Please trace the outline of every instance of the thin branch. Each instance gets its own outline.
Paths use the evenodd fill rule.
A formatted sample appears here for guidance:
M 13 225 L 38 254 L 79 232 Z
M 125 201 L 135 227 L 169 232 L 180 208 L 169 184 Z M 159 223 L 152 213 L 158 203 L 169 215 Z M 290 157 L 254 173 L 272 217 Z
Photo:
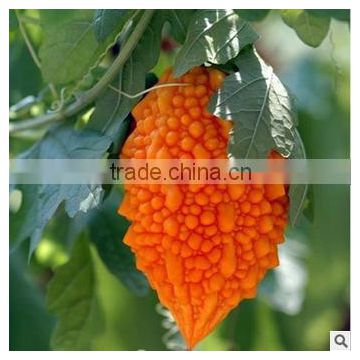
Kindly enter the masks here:
M 144 11 L 142 16 L 117 57 L 100 80 L 90 89 L 79 96 L 77 100 L 66 108 L 59 111 L 50 113 L 37 117 L 14 122 L 9 124 L 9 132 L 12 133 L 23 130 L 36 127 L 55 122 L 68 118 L 76 114 L 94 101 L 108 86 L 118 73 L 129 57 L 145 31 L 153 15 L 154 11 L 149 9 Z
M 158 88 L 174 87 L 189 86 L 193 84 L 187 83 L 167 83 L 165 84 L 161 84 L 153 86 L 135 94 L 130 94 L 123 91 L 111 85 L 108 85 L 109 88 L 114 91 L 130 99 L 134 99 L 143 95 L 153 90 L 160 89 Z
M 37 67 L 41 70 L 41 63 L 27 33 L 27 32 L 23 23 L 24 19 L 24 16 L 19 14 L 19 10 L 15 10 L 15 14 L 17 18 L 19 24 L 19 28 L 22 36 L 33 60 Z M 49 88 L 54 98 L 57 99 L 58 95 L 56 89 L 54 85 L 50 83 Z
M 22 17 L 19 15 L 18 10 L 15 10 L 15 14 L 17 18 L 19 24 L 19 28 L 22 36 L 28 49 L 33 60 L 36 65 L 40 70 L 41 68 L 41 64 L 39 59 L 34 49 L 28 36 L 25 28 L 22 21 Z

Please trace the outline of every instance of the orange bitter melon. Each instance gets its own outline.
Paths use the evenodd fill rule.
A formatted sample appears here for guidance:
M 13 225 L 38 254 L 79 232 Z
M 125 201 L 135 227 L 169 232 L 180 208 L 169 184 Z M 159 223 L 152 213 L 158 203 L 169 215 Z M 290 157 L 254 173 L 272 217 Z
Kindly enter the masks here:
M 284 231 L 287 221 L 288 198 L 285 185 L 241 184 L 126 184 L 125 195 L 118 212 L 132 222 L 124 239 L 135 254 L 137 267 L 145 273 L 152 287 L 156 290 L 161 303 L 171 311 L 189 348 L 193 348 L 196 344 L 214 329 L 241 300 L 254 297 L 257 286 L 268 270 L 278 265 L 277 244 L 284 242 Z M 124 144 L 120 157 L 126 159 L 167 159 L 171 158 L 188 159 L 227 159 L 227 142 L 232 123 L 214 116 L 206 111 L 210 96 L 222 85 L 224 74 L 220 71 L 212 68 L 197 67 L 176 80 L 169 69 L 163 75 L 158 83 L 181 82 L 193 85 L 182 87 L 178 86 L 153 89 L 135 107 L 132 112 L 137 125 Z

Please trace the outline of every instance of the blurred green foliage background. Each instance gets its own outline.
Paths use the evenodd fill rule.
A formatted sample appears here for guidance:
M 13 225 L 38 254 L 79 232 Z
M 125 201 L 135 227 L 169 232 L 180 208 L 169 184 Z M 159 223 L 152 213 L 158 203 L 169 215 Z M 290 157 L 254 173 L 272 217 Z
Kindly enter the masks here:
M 240 304 L 216 330 L 198 346 L 198 350 L 329 350 L 329 330 L 350 330 L 350 306 L 349 302 L 350 284 L 350 249 L 349 216 L 350 187 L 345 185 L 318 185 L 310 187 L 304 214 L 297 228 L 288 233 L 288 243 L 281 247 L 284 271 L 270 274 L 255 300 L 247 300 Z M 257 49 L 264 59 L 274 67 L 275 71 L 296 97 L 299 111 L 299 129 L 309 158 L 349 158 L 350 112 L 350 64 L 349 23 L 332 20 L 330 31 L 326 39 L 319 48 L 313 49 L 302 43 L 293 30 L 285 26 L 277 13 L 271 13 L 263 21 L 253 23 L 261 37 L 257 44 Z M 50 336 L 56 322 L 45 306 L 45 290 L 55 268 L 67 261 L 70 249 L 63 240 L 72 235 L 65 229 L 66 221 L 62 222 L 64 215 L 61 209 L 47 227 L 39 247 L 28 265 L 25 245 L 10 253 L 10 350 L 50 350 Z M 133 294 L 114 276 L 107 270 L 93 247 L 91 254 L 95 265 L 96 295 L 101 317 L 102 329 L 87 329 L 92 335 L 88 349 L 97 350 L 164 350 L 179 347 L 178 334 L 163 337 L 173 325 L 158 305 L 156 295 L 151 290 L 147 295 L 140 297 Z M 25 97 L 38 94 L 43 84 L 40 73 L 30 56 L 19 31 L 10 29 L 10 106 Z M 28 147 L 42 134 L 40 130 L 23 137 L 10 137 L 10 157 L 15 156 Z M 167 66 L 172 65 L 174 50 L 166 46 L 154 71 L 159 75 Z M 41 41 L 41 33 L 35 24 L 28 27 L 32 42 L 38 47 Z M 64 231 L 54 230 L 56 220 Z M 36 17 L 36 11 L 27 11 L 27 15 Z M 84 325 L 97 327 L 96 318 L 94 323 Z M 11 207 L 16 207 L 12 199 Z

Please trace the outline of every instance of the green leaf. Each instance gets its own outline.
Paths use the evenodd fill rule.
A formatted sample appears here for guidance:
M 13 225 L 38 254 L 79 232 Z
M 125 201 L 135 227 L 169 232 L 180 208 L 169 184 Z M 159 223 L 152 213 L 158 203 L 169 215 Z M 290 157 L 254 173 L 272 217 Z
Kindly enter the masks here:
M 54 318 L 46 311 L 44 297 L 42 291 L 36 282 L 35 283 L 30 275 L 26 260 L 20 250 L 23 249 L 19 249 L 10 255 L 9 260 L 9 349 L 12 351 L 40 351 L 49 350 L 49 344 L 50 334 L 54 326 Z
M 122 29 L 123 22 L 119 22 L 117 27 L 105 38 L 99 42 L 95 35 L 93 17 L 93 11 L 73 10 L 69 10 L 60 12 L 55 20 L 52 10 L 42 10 L 40 13 L 41 24 L 43 28 L 44 38 L 43 42 L 40 48 L 39 54 L 42 65 L 42 73 L 45 81 L 57 84 L 67 84 L 71 82 L 81 80 L 101 59 L 105 55 L 106 51 L 116 40 Z
M 131 95 L 141 92 L 145 89 L 146 77 L 148 71 L 155 66 L 159 56 L 160 50 L 161 31 L 163 26 L 164 18 L 156 12 L 148 27 L 148 29 L 138 43 L 133 52 L 121 70 L 117 78 L 113 83 L 113 89 L 109 89 L 95 102 L 95 110 L 91 119 L 88 125 L 89 128 L 104 132 L 110 136 L 116 134 L 119 128 L 137 102 L 141 99 L 141 96 L 134 98 L 129 98 L 119 93 L 116 89 Z
M 135 268 L 135 264 L 134 257 L 129 247 L 124 244 L 122 240 L 130 223 L 116 213 L 122 197 L 118 191 L 113 190 L 111 194 L 106 200 L 100 210 L 96 211 L 89 221 L 90 238 L 97 248 L 99 254 L 109 271 L 119 279 L 126 287 L 137 295 L 142 296 L 146 295 L 149 289 L 147 281 L 143 274 Z
M 132 99 L 125 96 L 116 91 L 115 89 L 131 94 L 135 94 L 143 90 L 145 86 L 145 73 L 142 62 L 146 58 L 140 57 L 130 56 L 129 60 L 124 65 L 117 78 L 112 84 L 113 88 L 106 90 L 103 96 L 98 99 L 95 104 L 95 110 L 89 123 L 89 127 L 103 132 L 109 134 L 115 134 L 119 124 L 123 122 L 137 102 L 141 99 L 141 97 Z
M 84 184 L 66 185 L 49 184 L 29 185 L 23 184 L 15 187 L 22 192 L 22 202 L 20 210 L 15 214 L 11 216 L 10 227 L 11 243 L 15 246 L 30 236 L 30 246 L 29 255 L 31 256 L 39 241 L 44 227 L 53 215 L 60 204 L 64 201 L 67 214 L 72 217 L 79 212 L 86 212 L 100 204 L 103 190 L 101 185 L 88 185 Z M 64 124 L 53 126 L 40 141 L 20 157 L 26 159 L 71 159 L 102 158 L 109 147 L 112 139 L 93 130 L 76 131 L 71 123 L 64 123 Z
M 100 311 L 96 296 L 96 287 L 94 263 L 90 250 L 88 242 L 81 236 L 74 245 L 70 260 L 65 264 L 58 268 L 48 286 L 46 300 L 48 309 L 57 315 L 59 320 L 51 339 L 51 345 L 54 350 L 90 350 L 91 342 L 95 334 L 101 331 L 102 325 Z
M 74 242 L 82 232 L 87 225 L 87 217 L 95 210 L 91 210 L 87 213 L 79 212 L 74 217 L 70 218 L 66 212 L 63 206 L 59 206 L 56 212 L 52 217 L 48 224 L 46 226 L 42 238 L 51 241 L 66 253 L 69 253 L 72 247 Z
M 240 18 L 233 10 L 203 10 L 196 13 L 189 27 L 186 40 L 175 61 L 175 67 L 174 74 L 177 78 L 192 68 L 207 62 L 218 64 L 224 64 L 237 56 L 242 48 L 249 44 L 253 43 L 258 39 L 258 35 L 248 23 Z
M 295 226 L 303 209 L 304 204 L 308 188 L 308 184 L 290 184 L 289 192 L 290 204 L 289 215 L 290 225 Z M 295 136 L 295 146 L 291 156 L 291 158 L 296 159 L 306 159 L 306 155 L 304 146 L 300 135 L 296 129 Z
M 15 214 L 10 216 L 10 238 L 11 246 L 15 247 L 28 238 L 30 238 L 29 259 L 36 248 L 41 238 L 44 228 L 62 202 L 65 202 L 65 208 L 68 215 L 72 217 L 78 212 L 82 211 L 85 212 L 99 205 L 102 199 L 102 188 L 98 185 L 31 185 L 24 184 L 16 186 L 16 189 L 21 191 L 22 195 L 22 201 L 20 210 Z
M 350 10 L 348 9 L 307 9 L 306 11 L 312 15 L 316 16 L 329 18 L 331 17 L 338 20 L 343 21 L 350 22 Z
M 228 152 L 235 158 L 261 158 L 266 159 L 271 149 L 276 149 L 285 157 L 290 156 L 295 145 L 295 133 L 296 117 L 291 98 L 286 89 L 274 73 L 272 68 L 265 63 L 254 50 L 249 50 L 236 57 L 235 62 L 239 71 L 226 77 L 222 86 L 211 99 L 208 110 L 220 118 L 234 121 L 234 127 L 231 136 Z
M 129 10 L 119 9 L 99 9 L 95 11 L 93 23 L 96 38 L 98 42 L 102 42 L 115 31 L 122 28 L 127 20 L 128 20 L 133 11 Z
M 178 42 L 182 44 L 185 40 L 187 32 L 188 27 L 193 16 L 196 10 L 188 9 L 168 9 L 166 10 L 158 10 L 171 25 L 171 31 L 173 36 Z
M 39 11 L 40 19 L 41 23 L 45 28 L 47 30 L 53 28 L 59 28 L 60 25 L 64 23 L 64 21 L 68 21 L 81 18 L 89 19 L 93 16 L 94 10 L 88 9 L 81 9 L 83 10 L 77 9 L 78 10 L 70 9 L 44 9 Z
M 263 20 L 268 14 L 270 11 L 270 9 L 236 9 L 235 12 L 243 19 L 249 21 L 253 21 L 255 22 Z
M 15 31 L 18 27 L 18 21 L 14 10 L 13 9 L 9 9 L 9 30 L 10 32 Z
M 330 24 L 330 19 L 325 17 L 321 17 L 315 16 L 306 10 L 282 10 L 281 13 L 284 22 L 290 27 L 294 29 L 300 39 L 306 44 L 313 47 L 318 47 L 322 42 L 325 38 L 328 32 Z
M 32 96 L 28 94 L 38 94 L 39 90 L 43 88 L 43 82 L 40 71 L 35 64 L 23 39 L 20 32 L 16 31 L 10 38 L 9 57 L 9 84 L 11 84 L 9 90 L 10 104 L 14 105 L 26 97 Z
M 228 321 L 231 320 L 230 324 L 226 328 L 227 331 L 226 336 L 228 336 L 230 326 L 233 333 L 233 342 L 234 342 L 232 350 L 236 350 L 247 351 L 252 350 L 257 336 L 259 331 L 256 321 L 256 314 L 258 299 L 250 299 L 252 300 L 245 299 L 229 314 Z M 244 324 L 247 324 L 245 328 Z

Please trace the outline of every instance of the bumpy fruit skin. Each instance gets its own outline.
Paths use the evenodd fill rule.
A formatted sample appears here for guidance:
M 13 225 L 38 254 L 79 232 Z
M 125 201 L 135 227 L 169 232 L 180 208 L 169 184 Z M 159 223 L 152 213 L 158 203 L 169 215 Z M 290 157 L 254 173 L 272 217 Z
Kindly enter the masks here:
M 137 267 L 145 273 L 151 285 L 157 292 L 160 300 L 172 313 L 190 349 L 214 329 L 241 300 L 254 297 L 257 286 L 268 270 L 278 265 L 277 244 L 284 242 L 283 235 L 287 220 L 288 199 L 284 185 L 240 184 L 233 185 L 219 184 L 195 185 L 191 184 L 133 185 L 125 186 L 125 196 L 118 212 L 132 221 L 124 240 L 135 254 Z M 197 67 L 178 79 L 173 79 L 170 69 L 164 73 L 158 83 L 177 82 L 191 83 L 191 86 L 163 88 L 151 91 L 134 109 L 132 113 L 136 121 L 136 127 L 125 143 L 121 154 L 122 158 L 154 159 L 173 158 L 188 159 L 227 158 L 226 150 L 232 123 L 218 118 L 206 111 L 209 99 L 222 82 L 225 74 L 215 69 Z M 280 157 L 274 151 L 269 157 Z

